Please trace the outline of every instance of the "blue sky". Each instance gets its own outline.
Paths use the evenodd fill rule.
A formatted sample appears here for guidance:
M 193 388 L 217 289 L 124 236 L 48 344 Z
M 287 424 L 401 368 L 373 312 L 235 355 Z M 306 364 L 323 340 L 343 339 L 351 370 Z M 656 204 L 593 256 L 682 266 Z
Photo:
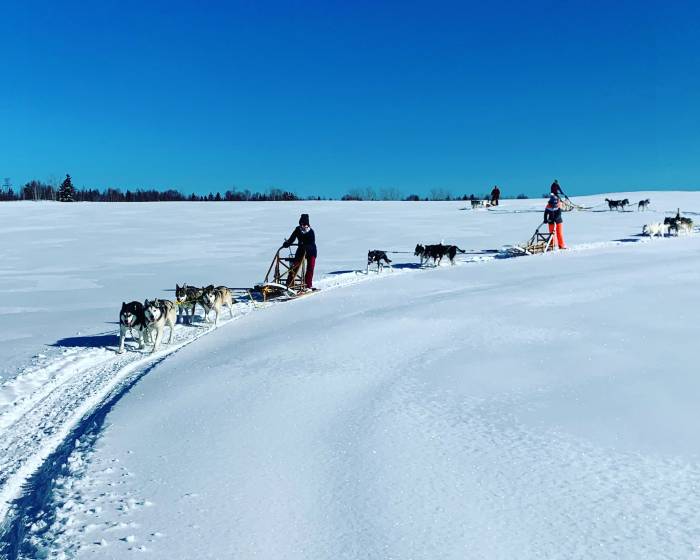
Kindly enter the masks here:
M 619 190 L 700 188 L 700 36 L 696 28 L 700 10 L 698 2 L 290 2 L 0 2 L 0 78 L 0 177 L 11 177 L 14 184 L 71 173 L 79 187 L 178 188 L 186 192 L 276 186 L 307 195 L 339 196 L 353 188 L 393 188 L 423 195 L 435 187 L 457 193 L 484 192 L 497 183 L 506 194 L 541 194 L 556 177 L 569 194 Z

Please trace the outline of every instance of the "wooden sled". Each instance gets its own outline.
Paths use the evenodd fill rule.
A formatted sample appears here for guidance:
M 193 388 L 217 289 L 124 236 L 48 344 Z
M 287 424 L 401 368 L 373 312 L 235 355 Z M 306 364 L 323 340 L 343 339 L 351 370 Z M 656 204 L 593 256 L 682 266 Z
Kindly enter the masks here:
M 535 254 L 544 253 L 554 249 L 554 234 L 548 231 L 544 233 L 539 230 L 546 224 L 542 223 L 535 231 L 533 235 L 527 243 L 520 248 L 524 254 Z
M 273 298 L 283 297 L 288 298 L 293 298 L 308 292 L 305 282 L 306 266 L 306 258 L 302 257 L 298 262 L 296 258 L 296 251 L 298 251 L 298 243 L 291 246 L 296 248 L 294 252 L 290 249 L 285 257 L 284 255 L 285 247 L 280 247 L 274 257 L 262 283 L 255 286 L 254 291 L 261 294 L 264 301 Z

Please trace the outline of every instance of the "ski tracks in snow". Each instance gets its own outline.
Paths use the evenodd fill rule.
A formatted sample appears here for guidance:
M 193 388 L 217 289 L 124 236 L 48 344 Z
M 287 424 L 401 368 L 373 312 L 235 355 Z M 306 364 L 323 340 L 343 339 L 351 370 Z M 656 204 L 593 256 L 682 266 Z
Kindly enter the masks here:
M 42 463 L 69 435 L 85 415 L 97 407 L 116 390 L 159 361 L 210 332 L 211 328 L 193 327 L 180 327 L 175 330 L 172 343 L 163 345 L 157 352 L 145 354 L 132 349 L 119 356 L 113 349 L 104 348 L 83 350 L 74 348 L 67 349 L 62 357 L 42 367 L 30 368 L 0 388 L 0 520 L 6 517 L 12 501 L 20 495 L 23 483 L 40 467 Z

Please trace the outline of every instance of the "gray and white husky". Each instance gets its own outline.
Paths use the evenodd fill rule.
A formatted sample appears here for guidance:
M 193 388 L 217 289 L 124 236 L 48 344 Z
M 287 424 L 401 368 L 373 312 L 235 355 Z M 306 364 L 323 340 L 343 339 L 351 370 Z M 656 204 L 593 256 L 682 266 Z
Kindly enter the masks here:
M 119 315 L 120 335 L 118 353 L 123 353 L 125 349 L 124 343 L 128 330 L 134 339 L 134 330 L 138 335 L 139 350 L 144 348 L 144 342 L 150 342 L 143 303 L 137 301 L 133 301 L 129 303 L 123 302 Z
M 183 322 L 192 323 L 197 303 L 201 304 L 201 299 L 203 292 L 203 288 L 199 288 L 185 284 L 181 286 L 176 283 L 176 302 L 178 305 L 178 321 Z
M 203 289 L 203 293 L 201 299 L 201 304 L 204 308 L 205 312 L 205 321 L 210 323 L 209 312 L 213 309 L 215 312 L 215 325 L 218 324 L 218 319 L 222 306 L 227 306 L 229 310 L 231 319 L 233 315 L 232 309 L 234 301 L 230 290 L 224 286 L 215 287 L 211 285 Z
M 155 352 L 159 347 L 162 339 L 165 326 L 170 326 L 170 334 L 168 344 L 172 341 L 174 327 L 177 321 L 177 307 L 174 302 L 167 300 L 153 299 L 155 300 L 145 300 L 144 305 L 144 311 L 147 328 L 151 334 L 155 331 L 154 345 L 152 352 Z

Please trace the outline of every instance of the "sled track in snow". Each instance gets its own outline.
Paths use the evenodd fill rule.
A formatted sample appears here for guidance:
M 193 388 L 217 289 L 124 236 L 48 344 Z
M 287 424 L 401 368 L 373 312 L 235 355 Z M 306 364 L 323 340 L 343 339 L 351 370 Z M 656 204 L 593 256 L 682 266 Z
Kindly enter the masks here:
M 24 524 L 30 516 L 29 510 L 36 510 L 50 493 L 50 483 L 60 470 L 73 447 L 94 425 L 96 416 L 102 421 L 109 410 L 129 388 L 166 358 L 215 329 L 203 322 L 190 326 L 177 326 L 171 344 L 165 344 L 155 354 L 146 354 L 132 349 L 120 355 L 107 348 L 70 348 L 65 350 L 62 357 L 26 370 L 0 387 L 0 555 L 13 554 L 10 558 L 16 558 L 24 537 Z M 396 269 L 383 274 L 352 272 L 326 276 L 319 283 L 324 290 L 335 289 L 363 282 L 417 272 L 413 269 Z M 275 302 L 257 303 L 248 302 L 237 305 L 238 313 L 233 319 L 221 321 L 219 328 L 238 321 L 257 308 L 279 305 Z M 608 241 L 574 246 L 570 253 L 630 244 L 623 241 Z M 499 255 L 482 255 L 458 259 L 457 265 L 494 261 Z

